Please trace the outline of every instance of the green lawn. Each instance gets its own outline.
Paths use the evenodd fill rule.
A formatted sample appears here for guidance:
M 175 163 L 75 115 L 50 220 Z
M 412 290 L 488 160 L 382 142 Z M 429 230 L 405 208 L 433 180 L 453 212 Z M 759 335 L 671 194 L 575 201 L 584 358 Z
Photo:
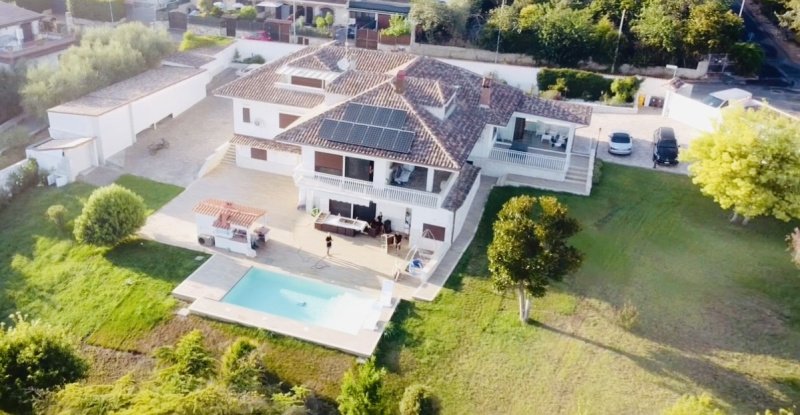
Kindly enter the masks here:
M 534 303 L 534 324 L 522 325 L 517 318 L 516 298 L 494 294 L 488 280 L 485 251 L 491 239 L 491 221 L 504 201 L 517 194 L 546 194 L 528 189 L 504 188 L 494 189 L 475 240 L 436 302 L 410 304 L 397 319 L 403 323 L 395 341 L 382 344 L 381 362 L 391 369 L 390 392 L 396 400 L 404 386 L 412 382 L 425 382 L 437 390 L 447 414 L 484 413 L 522 414 L 535 413 L 657 413 L 685 393 L 707 392 L 738 414 L 800 401 L 800 272 L 790 265 L 783 240 L 792 225 L 768 220 L 756 220 L 746 227 L 728 224 L 726 214 L 699 193 L 686 177 L 606 164 L 602 184 L 594 188 L 592 198 L 558 195 L 585 227 L 574 243 L 587 254 L 583 269 Z M 638 327 L 628 333 L 617 325 L 614 312 L 629 300 L 640 312 Z
M 151 242 L 135 240 L 112 249 L 78 245 L 68 232 L 60 231 L 45 219 L 44 211 L 52 204 L 62 204 L 67 207 L 69 221 L 78 215 L 93 187 L 77 182 L 63 188 L 36 188 L 24 194 L 0 213 L 0 291 L 0 313 L 6 315 L 15 310 L 65 326 L 90 344 L 125 350 L 135 348 L 136 343 L 158 323 L 171 315 L 176 302 L 169 294 L 172 288 L 200 264 L 194 260 L 198 253 Z M 134 190 L 144 198 L 150 211 L 158 208 L 180 192 L 181 188 L 124 175 L 118 182 Z

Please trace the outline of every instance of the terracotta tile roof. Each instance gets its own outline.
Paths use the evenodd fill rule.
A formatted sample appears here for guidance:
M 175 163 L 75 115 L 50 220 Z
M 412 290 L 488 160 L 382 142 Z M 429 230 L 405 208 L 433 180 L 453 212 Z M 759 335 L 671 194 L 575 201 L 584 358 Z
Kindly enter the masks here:
M 358 70 L 349 70 L 327 85 L 326 91 L 330 93 L 351 96 L 356 95 L 381 83 L 391 79 L 390 75 L 375 73 L 365 72 Z
M 444 106 L 457 90 L 453 85 L 447 85 L 440 81 L 418 78 L 407 79 L 406 86 L 406 93 L 414 96 L 415 103 L 428 106 Z
M 295 58 L 288 61 L 288 66 L 307 69 L 337 72 L 343 72 L 339 67 L 339 62 L 346 57 L 351 68 L 364 72 L 383 73 L 394 70 L 400 66 L 413 60 L 417 56 L 401 52 L 388 52 L 356 48 L 349 48 L 329 44 L 323 47 L 315 48 L 304 56 Z
M 261 209 L 240 205 L 230 202 L 217 199 L 207 199 L 200 202 L 193 210 L 196 213 L 201 215 L 218 217 L 212 226 L 223 229 L 229 229 L 230 225 L 234 225 L 247 228 L 264 216 L 267 212 Z
M 459 174 L 456 182 L 446 197 L 442 205 L 442 208 L 453 212 L 459 209 L 465 201 L 476 180 L 479 176 L 480 168 L 470 164 L 465 164 Z
M 298 146 L 275 141 L 276 140 L 263 139 L 242 135 L 235 134 L 230 141 L 231 144 L 242 145 L 258 148 L 258 149 L 271 150 L 300 154 L 302 149 Z
M 280 87 L 274 84 L 282 78 L 276 71 L 290 61 L 315 52 L 318 48 L 312 47 L 303 49 L 261 67 L 253 71 L 247 76 L 235 80 L 215 90 L 214 94 L 220 96 L 272 103 L 305 108 L 311 108 L 323 103 L 324 99 L 323 91 L 316 93 L 307 92 Z
M 0 1 L 0 27 L 4 27 L 11 26 L 27 22 L 39 20 L 43 18 L 43 15 L 6 2 Z

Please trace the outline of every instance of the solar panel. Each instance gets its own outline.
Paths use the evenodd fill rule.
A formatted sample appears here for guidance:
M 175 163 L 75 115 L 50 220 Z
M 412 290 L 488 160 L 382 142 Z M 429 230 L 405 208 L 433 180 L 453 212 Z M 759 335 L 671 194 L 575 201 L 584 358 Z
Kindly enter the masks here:
M 372 125 L 384 127 L 388 125 L 389 120 L 393 110 L 386 108 L 380 108 L 380 106 L 377 110 L 372 122 Z
M 383 128 L 374 126 L 369 126 L 366 133 L 364 138 L 364 142 L 377 143 L 379 140 L 383 131 Z
M 412 131 L 399 131 L 397 138 L 394 143 L 392 151 L 403 153 L 409 153 L 410 151 L 414 135 Z
M 397 136 L 398 130 L 388 129 L 384 129 L 376 146 L 379 149 L 391 151 L 393 147 L 395 140 Z
M 329 139 L 333 138 L 333 133 L 338 123 L 337 121 L 330 119 L 324 119 L 321 125 L 319 133 L 322 138 Z
M 376 112 L 378 109 L 377 107 L 369 106 L 364 106 L 359 114 L 357 122 L 362 124 L 373 125 L 372 121 Z
M 367 131 L 368 126 L 359 124 L 355 124 L 351 130 L 349 138 L 347 143 L 358 145 L 363 145 L 364 137 Z
M 334 131 L 332 139 L 339 142 L 348 143 L 349 134 L 353 124 L 348 122 L 344 122 L 340 121 L 338 125 Z
M 362 105 L 358 104 L 349 104 L 346 108 L 342 120 L 347 121 L 356 122 L 358 118 L 359 113 L 362 109 Z
M 391 128 L 398 129 L 402 128 L 405 123 L 407 114 L 406 111 L 398 110 L 391 110 L 392 112 L 386 127 Z

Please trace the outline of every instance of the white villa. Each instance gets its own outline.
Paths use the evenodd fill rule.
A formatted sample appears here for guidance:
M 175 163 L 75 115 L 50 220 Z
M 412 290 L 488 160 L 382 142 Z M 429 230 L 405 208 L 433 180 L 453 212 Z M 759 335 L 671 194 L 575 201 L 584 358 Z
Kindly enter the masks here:
M 233 149 L 237 166 L 291 176 L 298 190 L 297 205 L 309 212 L 324 212 L 370 221 L 379 215 L 391 222 L 392 231 L 406 233 L 412 244 L 437 251 L 445 249 L 459 235 L 482 174 L 499 178 L 500 183 L 532 185 L 587 195 L 591 185 L 589 174 L 593 157 L 574 154 L 575 130 L 590 123 L 591 107 L 545 100 L 525 95 L 522 91 L 438 60 L 404 53 L 354 49 L 331 44 L 306 48 L 277 60 L 214 91 L 216 95 L 233 99 L 234 125 Z

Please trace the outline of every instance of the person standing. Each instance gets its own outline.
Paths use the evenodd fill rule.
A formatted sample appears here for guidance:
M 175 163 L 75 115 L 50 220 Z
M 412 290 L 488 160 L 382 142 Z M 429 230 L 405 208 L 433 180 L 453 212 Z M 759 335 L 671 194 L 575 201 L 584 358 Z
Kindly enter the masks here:
M 325 239 L 327 251 L 327 256 L 330 256 L 330 252 L 332 245 L 332 237 L 330 233 L 328 233 Z
M 404 236 L 400 233 L 396 233 L 395 236 L 395 243 L 396 249 L 398 252 L 401 248 L 401 244 L 403 237 Z

